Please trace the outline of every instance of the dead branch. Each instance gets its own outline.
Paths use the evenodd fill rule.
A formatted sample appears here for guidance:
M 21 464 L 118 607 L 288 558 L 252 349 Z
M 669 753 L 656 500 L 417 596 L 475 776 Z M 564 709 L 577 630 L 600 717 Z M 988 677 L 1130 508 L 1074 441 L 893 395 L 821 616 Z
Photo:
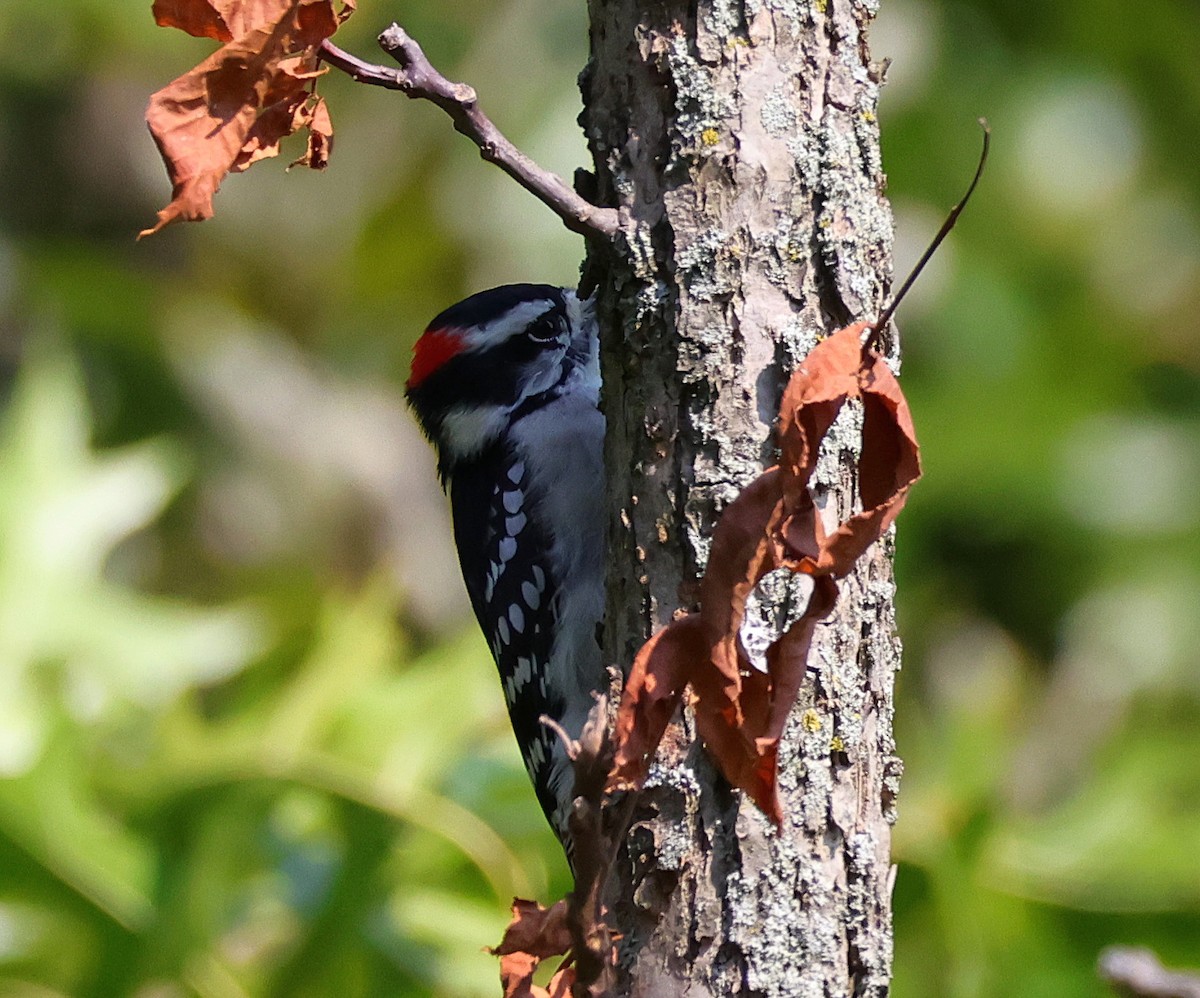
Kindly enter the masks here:
M 542 721 L 561 738 L 574 765 L 574 803 L 568 822 L 572 851 L 571 857 L 576 887 L 568 897 L 567 923 L 572 937 L 572 952 L 577 972 L 574 994 L 577 998 L 605 998 L 613 993 L 615 982 L 614 939 L 606 922 L 603 895 L 624 829 L 624 821 L 612 819 L 617 811 L 624 817 L 624 808 L 614 808 L 605 791 L 613 754 L 609 738 L 607 699 L 597 695 L 597 701 L 590 712 L 578 740 L 572 739 L 564 729 L 550 718 L 543 717 Z
M 468 84 L 450 82 L 432 66 L 419 45 L 398 24 L 394 23 L 379 35 L 379 44 L 401 67 L 397 70 L 365 62 L 346 52 L 326 39 L 319 48 L 319 59 L 344 72 L 356 81 L 399 91 L 410 98 L 430 100 L 451 118 L 456 130 L 469 138 L 478 146 L 482 158 L 498 166 L 556 213 L 568 228 L 586 237 L 611 240 L 619 229 L 618 209 L 595 206 L 576 193 L 562 178 L 540 167 L 511 143 L 479 108 L 476 93 Z

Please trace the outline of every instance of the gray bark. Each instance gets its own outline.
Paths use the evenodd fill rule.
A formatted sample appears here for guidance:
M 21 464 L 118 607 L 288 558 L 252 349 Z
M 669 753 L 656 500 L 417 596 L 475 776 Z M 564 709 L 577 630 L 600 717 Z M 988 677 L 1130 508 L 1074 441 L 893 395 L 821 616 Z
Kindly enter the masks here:
M 854 319 L 876 316 L 890 268 L 891 215 L 883 197 L 876 110 L 881 71 L 871 64 L 864 32 L 877 4 L 850 0 L 590 0 L 592 57 L 582 79 L 585 129 L 594 158 L 599 203 L 624 208 L 628 219 L 616 254 L 593 252 L 588 273 L 599 285 L 609 478 L 613 497 L 606 643 L 611 659 L 628 664 L 644 637 L 693 604 L 712 526 L 737 491 L 772 462 L 771 428 L 785 379 L 818 338 Z M 614 902 L 625 993 L 640 996 L 765 995 L 886 995 L 891 963 L 889 841 L 899 770 L 892 737 L 892 690 L 900 649 L 893 625 L 890 537 L 865 555 L 814 645 L 812 672 L 790 721 L 780 759 L 785 826 L 777 832 L 753 806 L 728 789 L 698 746 L 686 717 L 669 731 L 619 869 Z M 842 517 L 854 509 L 855 413 L 834 425 L 818 474 L 818 488 Z M 786 579 L 761 588 L 759 630 L 778 628 L 804 594 Z

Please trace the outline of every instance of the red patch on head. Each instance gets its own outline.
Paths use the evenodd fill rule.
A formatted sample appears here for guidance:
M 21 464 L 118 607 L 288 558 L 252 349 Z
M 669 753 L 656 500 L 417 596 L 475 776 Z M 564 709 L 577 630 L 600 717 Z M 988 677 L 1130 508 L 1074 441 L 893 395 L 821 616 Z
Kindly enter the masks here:
M 410 390 L 416 387 L 445 363 L 464 349 L 465 343 L 459 331 L 453 328 L 432 328 L 426 330 L 413 346 L 413 357 L 410 374 L 406 387 Z

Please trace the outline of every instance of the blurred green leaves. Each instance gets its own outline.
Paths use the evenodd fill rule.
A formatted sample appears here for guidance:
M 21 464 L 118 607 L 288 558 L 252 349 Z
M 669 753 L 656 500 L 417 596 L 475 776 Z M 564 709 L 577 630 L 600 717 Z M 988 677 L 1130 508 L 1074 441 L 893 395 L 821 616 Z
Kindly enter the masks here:
M 38 761 L 54 720 L 39 704 L 47 684 L 60 690 L 63 704 L 83 719 L 96 720 L 119 709 L 121 699 L 147 705 L 168 701 L 184 689 L 223 678 L 241 666 L 262 641 L 261 622 L 246 609 L 204 610 L 133 592 L 103 577 L 102 570 L 116 545 L 156 517 L 183 479 L 183 461 L 177 448 L 165 440 L 149 441 L 98 457 L 89 452 L 89 415 L 78 370 L 61 346 L 45 341 L 31 344 L 0 433 L 0 653 L 6 694 L 2 699 L 4 742 L 0 747 L 0 773 L 20 776 Z
M 1144 4 L 1136 13 L 1118 4 L 1069 3 L 1036 9 L 986 0 L 967 4 L 887 0 L 872 38 L 875 56 L 897 56 L 879 114 L 898 229 L 897 271 L 903 273 L 969 169 L 973 118 L 985 113 L 994 127 L 991 171 L 925 283 L 901 310 L 905 387 L 921 437 L 926 471 L 898 526 L 898 605 L 907 654 L 897 693 L 897 736 L 905 767 L 896 831 L 896 996 L 1090 996 L 1101 993 L 1093 961 L 1111 943 L 1147 944 L 1176 965 L 1200 964 L 1200 852 L 1195 733 L 1200 712 L 1200 478 L 1200 339 L 1198 335 L 1200 175 L 1167 148 L 1196 111 L 1199 74 L 1182 52 L 1200 37 L 1200 10 L 1168 0 Z
M 0 4 L 0 994 L 42 998 L 495 995 L 495 965 L 479 948 L 500 935 L 510 894 L 561 890 L 563 867 L 516 756 L 489 657 L 466 614 L 430 453 L 404 413 L 400 390 L 411 342 L 433 314 L 470 291 L 511 280 L 574 281 L 582 244 L 454 134 L 437 111 L 330 75 L 320 83 L 337 116 L 338 150 L 323 177 L 261 166 L 223 185 L 216 220 L 133 244 L 169 188 L 141 118 L 147 96 L 195 59 L 197 41 L 153 28 L 146 6 L 65 0 L 52 9 Z M 905 382 L 928 468 L 898 525 L 898 599 L 906 656 L 897 698 L 898 749 L 906 762 L 896 829 L 896 998 L 1095 997 L 1094 957 L 1108 943 L 1145 943 L 1173 963 L 1199 965 L 1200 489 L 1200 179 L 1187 143 L 1200 121 L 1200 7 L 1175 0 L 1074 0 L 1036 7 L 990 0 L 884 0 L 871 40 L 875 58 L 893 57 L 879 115 L 898 230 L 898 272 L 918 254 L 973 167 L 980 113 L 993 122 L 993 162 L 973 204 L 901 311 Z M 345 46 L 370 57 L 375 32 L 397 15 L 443 70 L 476 86 L 491 116 L 525 149 L 566 177 L 586 160 L 573 78 L 586 58 L 585 5 L 574 0 L 360 6 Z
M 524 780 L 510 757 L 490 664 L 474 636 L 414 655 L 397 624 L 391 587 L 378 578 L 349 593 L 331 587 L 305 640 L 288 648 L 262 611 L 246 606 L 207 607 L 147 593 L 113 577 L 129 535 L 149 529 L 186 480 L 189 461 L 179 444 L 159 439 L 100 453 L 92 449 L 88 402 L 78 366 L 59 339 L 32 340 L 0 426 L 0 785 L 0 941 L 0 987 L 35 981 L 71 995 L 160 994 L 376 994 L 421 982 L 447 995 L 480 993 L 497 980 L 495 966 L 479 947 L 502 932 L 508 898 L 546 890 L 544 869 L 517 855 L 488 818 Z M 494 780 L 473 787 L 469 769 L 491 766 Z M 547 834 L 527 825 L 524 838 L 546 845 Z

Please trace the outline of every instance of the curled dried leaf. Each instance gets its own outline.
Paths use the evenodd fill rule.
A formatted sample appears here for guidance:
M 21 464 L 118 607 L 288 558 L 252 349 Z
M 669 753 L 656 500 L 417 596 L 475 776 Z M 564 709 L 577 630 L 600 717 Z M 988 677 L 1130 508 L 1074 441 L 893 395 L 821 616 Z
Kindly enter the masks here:
M 515 953 L 500 957 L 500 973 L 504 998 L 570 998 L 576 978 L 575 968 L 570 966 L 561 968 L 553 976 L 548 987 L 542 987 L 533 983 L 533 978 L 540 961 L 526 953 Z
M 533 983 L 534 974 L 543 960 L 563 955 L 571 949 L 572 939 L 568 918 L 568 901 L 562 900 L 547 908 L 531 900 L 514 899 L 511 910 L 513 917 L 499 945 L 489 951 L 500 958 L 500 974 L 505 998 L 568 998 L 575 980 L 575 967 L 564 966 L 555 973 L 547 989 Z
M 294 166 L 305 166 L 312 169 L 323 170 L 327 167 L 333 144 L 333 128 L 327 105 L 323 98 L 319 96 L 305 104 L 301 119 L 294 130 L 304 127 L 308 130 L 308 137 L 305 153 L 290 165 Z
M 512 918 L 500 943 L 490 951 L 496 955 L 505 955 L 523 952 L 541 959 L 564 954 L 570 949 L 571 938 L 567 920 L 567 901 L 561 900 L 547 908 L 532 900 L 514 898 L 511 908 Z
M 910 487 L 920 476 L 919 449 L 908 405 L 897 381 L 883 357 L 862 345 L 870 327 L 862 322 L 840 330 L 817 345 L 805 359 L 785 390 L 780 413 L 781 470 L 784 476 L 785 508 L 774 536 L 789 567 L 810 574 L 844 577 L 867 548 L 883 534 L 903 508 Z M 863 430 L 858 479 L 863 508 L 828 534 L 816 513 L 809 487 L 820 442 L 848 398 L 863 400 Z
M 139 234 L 139 239 L 177 220 L 202 220 L 213 215 L 212 200 L 227 173 L 243 170 L 259 160 L 278 155 L 281 139 L 302 129 L 310 130 L 307 151 L 297 162 L 323 169 L 332 141 L 332 127 L 324 101 L 311 92 L 314 79 L 323 72 L 317 64 L 317 47 L 335 31 L 353 9 L 352 2 L 335 7 L 335 0 L 158 0 L 153 8 L 158 23 L 224 42 L 220 49 L 152 96 L 145 118 L 167 167 L 173 190 L 172 201 L 158 213 L 158 223 Z
M 500 961 L 500 974 L 504 998 L 535 998 L 535 989 L 540 990 L 533 982 L 534 975 L 541 961 L 526 952 L 518 952 L 502 955 Z
M 616 760 L 609 785 L 644 782 L 654 752 L 688 682 L 692 684 L 697 730 L 728 781 L 744 790 L 777 824 L 782 818 L 776 791 L 777 748 L 786 720 L 803 684 L 816 625 L 833 610 L 838 594 L 836 582 L 893 522 L 920 473 L 919 454 L 908 406 L 892 372 L 876 352 L 863 346 L 868 324 L 860 323 L 834 333 L 811 351 L 785 389 L 780 414 L 780 464 L 752 481 L 724 511 L 714 531 L 705 575 L 700 584 L 700 612 L 674 622 L 647 641 L 636 657 L 616 720 Z M 862 399 L 864 413 L 859 479 L 863 510 L 827 531 L 809 488 L 822 441 L 848 399 Z M 780 567 L 813 576 L 814 586 L 804 613 L 766 649 L 766 671 L 752 665 L 740 638 L 748 596 L 768 573 Z
M 617 747 L 609 785 L 613 789 L 629 786 L 640 786 L 645 780 L 650 762 L 667 726 L 678 707 L 685 687 L 698 666 L 707 660 L 708 652 L 701 620 L 698 615 L 688 615 L 670 624 L 649 639 L 638 652 L 624 687 L 622 702 L 615 723 L 614 741 Z
M 226 19 L 230 4 L 214 2 L 209 0 L 153 0 L 152 13 L 158 26 L 177 28 L 197 37 L 206 37 L 223 42 L 231 40 L 233 36 Z

